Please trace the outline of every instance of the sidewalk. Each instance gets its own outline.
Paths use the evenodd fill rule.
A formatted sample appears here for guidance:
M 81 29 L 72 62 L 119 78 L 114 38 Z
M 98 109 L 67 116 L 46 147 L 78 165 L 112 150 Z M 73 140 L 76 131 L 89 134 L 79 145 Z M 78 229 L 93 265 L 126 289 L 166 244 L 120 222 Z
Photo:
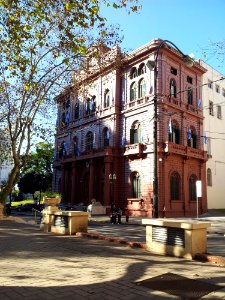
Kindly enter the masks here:
M 129 217 L 129 223 L 125 223 L 125 217 L 122 218 L 122 224 L 111 224 L 109 216 L 105 215 L 97 215 L 93 216 L 89 219 L 88 234 L 84 234 L 81 236 L 86 237 L 104 239 L 120 243 L 122 242 L 128 245 L 135 246 L 141 248 L 145 248 L 146 235 L 145 226 L 142 225 L 142 218 Z M 208 222 L 212 225 L 208 228 L 207 243 L 207 254 L 199 256 L 198 259 L 202 261 L 206 261 L 219 264 L 221 265 L 225 265 L 225 215 L 213 210 L 210 210 L 209 213 L 203 215 L 198 218 L 199 221 Z M 34 223 L 34 218 L 28 217 L 28 218 L 21 216 L 24 221 Z M 196 218 L 184 218 L 190 220 L 196 220 Z
M 109 216 L 92 216 L 89 223 L 89 232 L 88 236 L 91 237 L 97 238 L 98 234 L 102 239 L 102 236 L 114 238 L 118 243 L 121 240 L 127 241 L 127 244 L 135 243 L 137 247 L 145 247 L 145 226 L 142 225 L 142 218 L 135 218 L 130 217 L 129 223 L 125 223 L 125 219 L 122 219 L 122 224 L 110 224 Z M 207 254 L 198 257 L 199 260 L 207 261 L 220 264 L 225 266 L 225 215 L 219 213 L 211 212 L 206 214 L 199 217 L 197 221 L 208 222 L 212 225 L 207 229 Z M 190 220 L 196 220 L 196 218 L 184 218 Z
M 0 275 L 1 279 L 0 290 L 0 300 L 51 300 L 55 299 L 88 300 L 127 300 L 152 299 L 156 300 L 177 299 L 225 299 L 225 268 L 212 264 L 172 257 L 152 255 L 145 250 L 103 240 L 81 238 L 74 236 L 62 236 L 41 232 L 38 227 L 28 222 L 17 222 L 7 220 L 0 220 Z M 123 233 L 125 229 L 133 235 L 132 227 L 140 230 L 143 226 L 131 225 L 112 225 Z M 94 231 L 94 226 L 102 227 L 100 222 L 92 222 L 91 227 Z M 107 223 L 105 225 L 111 228 L 111 224 Z

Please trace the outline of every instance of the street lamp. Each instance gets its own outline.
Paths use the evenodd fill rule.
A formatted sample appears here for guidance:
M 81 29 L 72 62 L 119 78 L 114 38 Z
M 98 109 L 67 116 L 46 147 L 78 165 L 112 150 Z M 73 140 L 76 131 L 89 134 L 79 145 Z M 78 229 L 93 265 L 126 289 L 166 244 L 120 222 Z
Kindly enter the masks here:
M 160 40 L 160 43 L 157 48 L 155 57 L 154 61 L 148 61 L 147 66 L 148 66 L 150 70 L 154 70 L 154 96 L 153 100 L 154 104 L 154 121 L 153 134 L 154 146 L 153 150 L 154 156 L 154 164 L 153 185 L 153 218 L 158 218 L 158 150 L 157 148 L 158 144 L 157 140 L 158 138 L 157 125 L 158 127 L 157 114 L 158 110 L 157 95 L 157 86 L 158 72 L 157 68 L 158 64 L 158 58 L 160 50 L 165 44 L 170 44 L 182 55 L 182 59 L 185 64 L 189 67 L 192 67 L 194 63 L 193 59 L 188 55 L 185 55 L 175 44 L 168 40 Z
M 111 213 L 113 210 L 113 189 L 114 183 L 116 179 L 116 175 L 115 173 L 113 174 L 110 173 L 109 175 L 110 189 L 110 199 Z

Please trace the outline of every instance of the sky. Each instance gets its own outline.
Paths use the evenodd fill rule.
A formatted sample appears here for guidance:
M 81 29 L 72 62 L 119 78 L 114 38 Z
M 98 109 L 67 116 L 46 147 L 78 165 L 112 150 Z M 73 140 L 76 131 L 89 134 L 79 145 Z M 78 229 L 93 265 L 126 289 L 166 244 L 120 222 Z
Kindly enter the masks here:
M 124 36 L 121 47 L 131 51 L 136 49 L 154 39 L 159 38 L 173 42 L 183 53 L 188 54 L 193 53 L 195 59 L 201 58 L 208 64 L 225 76 L 225 60 L 222 62 L 217 59 L 215 55 L 211 54 L 207 49 L 212 49 L 209 43 L 225 40 L 225 0 L 138 0 L 142 7 L 139 13 L 133 13 L 129 15 L 123 10 L 104 9 L 104 13 L 109 22 L 115 24 L 119 24 Z M 207 56 L 202 56 L 205 51 Z

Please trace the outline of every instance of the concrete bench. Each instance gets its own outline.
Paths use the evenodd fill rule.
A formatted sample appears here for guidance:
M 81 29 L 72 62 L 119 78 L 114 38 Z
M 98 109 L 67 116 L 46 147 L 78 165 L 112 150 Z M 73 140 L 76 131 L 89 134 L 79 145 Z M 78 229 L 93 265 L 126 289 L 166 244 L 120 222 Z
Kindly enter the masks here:
M 44 212 L 43 217 L 43 219 L 39 228 L 45 232 L 49 232 L 66 235 L 73 235 L 77 233 L 78 232 L 87 232 L 88 226 L 88 214 L 87 212 L 77 211 L 51 211 L 47 212 Z
M 152 253 L 164 255 L 170 255 L 178 257 L 185 257 L 183 258 L 193 259 L 198 252 L 202 254 L 207 252 L 207 228 L 212 225 L 209 223 L 204 223 L 196 220 L 187 220 L 165 219 L 143 219 L 142 224 L 146 226 L 146 242 L 147 250 Z

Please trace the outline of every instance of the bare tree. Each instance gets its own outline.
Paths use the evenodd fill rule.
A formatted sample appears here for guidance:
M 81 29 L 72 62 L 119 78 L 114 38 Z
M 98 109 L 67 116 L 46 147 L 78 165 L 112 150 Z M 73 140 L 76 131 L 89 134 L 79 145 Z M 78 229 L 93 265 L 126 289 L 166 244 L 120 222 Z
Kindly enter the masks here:
M 0 0 L 0 51 L 1 55 L 0 62 L 0 128 L 9 142 L 9 147 L 5 148 L 12 155 L 13 167 L 6 184 L 3 188 L 0 200 L 4 200 L 11 191 L 18 180 L 21 168 L 26 164 L 31 147 L 38 136 L 44 137 L 47 132 L 50 137 L 51 133 L 53 115 L 55 114 L 54 97 L 62 91 L 70 83 L 72 76 L 71 72 L 80 67 L 80 63 L 90 47 L 101 39 L 108 46 L 120 41 L 118 30 L 113 26 L 107 26 L 105 17 L 100 14 L 101 5 L 110 6 L 116 9 L 125 7 L 129 12 L 138 10 L 138 0 L 54 0 L 48 1 L 26 0 L 14 0 L 8 1 Z

